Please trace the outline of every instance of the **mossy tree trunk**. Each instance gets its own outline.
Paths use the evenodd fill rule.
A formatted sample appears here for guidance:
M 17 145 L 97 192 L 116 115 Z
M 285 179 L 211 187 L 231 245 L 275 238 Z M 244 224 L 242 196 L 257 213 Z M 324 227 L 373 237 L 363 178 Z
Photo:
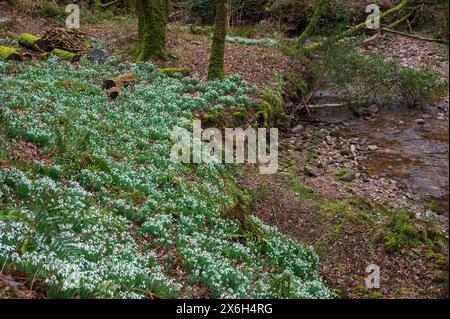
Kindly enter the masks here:
M 149 60 L 162 60 L 166 59 L 166 30 L 170 8 L 170 0 L 135 0 L 138 17 L 138 43 L 136 52 L 137 54 L 137 62 Z
M 208 80 L 212 80 L 223 79 L 225 75 L 224 68 L 225 45 L 225 41 L 227 30 L 227 0 L 217 0 L 217 9 L 216 13 L 213 39 L 212 48 L 208 73 Z
M 312 33 L 315 29 L 324 11 L 326 4 L 327 0 L 320 0 L 316 7 L 314 14 L 305 30 L 303 32 L 298 38 L 297 41 L 299 44 L 303 44 Z

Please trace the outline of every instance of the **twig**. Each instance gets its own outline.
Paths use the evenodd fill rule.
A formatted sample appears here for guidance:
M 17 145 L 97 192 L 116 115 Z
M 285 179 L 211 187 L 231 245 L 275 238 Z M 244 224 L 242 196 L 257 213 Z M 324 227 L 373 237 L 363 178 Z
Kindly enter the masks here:
M 381 28 L 380 31 L 391 33 L 420 40 L 424 41 L 441 43 L 443 44 L 447 44 L 448 46 L 449 42 L 448 41 L 441 39 L 426 38 L 421 36 L 415 35 L 410 34 L 394 30 L 386 28 Z
M 328 104 L 320 104 L 308 105 L 308 108 L 311 109 L 326 108 L 339 107 L 343 107 L 348 105 L 349 104 L 341 103 L 330 103 Z

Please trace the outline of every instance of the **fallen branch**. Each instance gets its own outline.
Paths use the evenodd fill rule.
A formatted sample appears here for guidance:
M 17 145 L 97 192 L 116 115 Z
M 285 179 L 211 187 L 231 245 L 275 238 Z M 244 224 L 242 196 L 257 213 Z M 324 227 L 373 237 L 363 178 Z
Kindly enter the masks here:
M 346 106 L 349 104 L 341 103 L 331 103 L 327 104 L 314 104 L 308 105 L 308 108 L 311 109 L 327 108 L 342 107 Z
M 434 42 L 438 43 L 447 44 L 448 46 L 449 42 L 448 41 L 441 39 L 426 38 L 421 36 L 409 34 L 407 33 L 394 30 L 387 28 L 381 28 L 380 31 L 399 35 L 412 38 L 415 39 L 430 42 Z
M 366 26 L 366 21 L 352 27 L 341 33 L 331 37 L 322 42 L 313 44 L 304 48 L 307 50 L 315 50 L 321 48 L 326 45 L 332 44 L 341 40 L 349 36 L 355 32 L 362 29 Z M 408 4 L 409 0 L 403 0 L 400 4 L 380 14 L 380 20 L 392 14 L 400 11 L 404 9 Z
M 388 27 L 389 28 L 391 29 L 395 27 L 401 23 L 409 18 L 412 14 L 413 13 L 408 13 L 408 14 L 397 20 L 389 24 Z

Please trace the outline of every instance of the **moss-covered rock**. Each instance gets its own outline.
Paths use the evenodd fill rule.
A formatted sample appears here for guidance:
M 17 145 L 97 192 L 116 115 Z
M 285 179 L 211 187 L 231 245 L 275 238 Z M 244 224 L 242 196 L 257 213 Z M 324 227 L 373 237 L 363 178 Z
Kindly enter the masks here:
M 335 175 L 335 179 L 339 181 L 349 182 L 355 179 L 356 177 L 356 173 L 354 170 L 348 169 L 340 169 Z
M 266 127 L 275 124 L 276 120 L 280 118 L 284 113 L 284 101 L 282 96 L 280 92 L 269 88 L 265 88 L 258 91 L 258 96 L 261 100 L 256 106 L 255 120 L 261 123 Z
M 9 60 L 20 61 L 23 59 L 23 56 L 18 49 L 10 47 L 2 46 L 0 46 L 0 57 L 1 59 L 9 61 Z
M 158 70 L 161 71 L 159 72 L 166 74 L 166 75 L 171 77 L 177 74 L 180 74 L 184 76 L 189 76 L 190 74 L 190 70 L 187 68 L 162 68 Z

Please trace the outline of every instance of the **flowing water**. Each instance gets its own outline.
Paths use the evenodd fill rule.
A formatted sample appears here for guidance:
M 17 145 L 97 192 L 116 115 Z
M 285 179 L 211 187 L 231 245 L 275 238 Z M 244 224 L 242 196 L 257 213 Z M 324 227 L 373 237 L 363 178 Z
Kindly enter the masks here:
M 401 181 L 408 186 L 410 193 L 417 199 L 423 199 L 433 203 L 433 210 L 439 213 L 448 214 L 449 208 L 449 127 L 448 112 L 441 109 L 444 107 L 429 107 L 422 109 L 393 106 L 384 108 L 371 119 L 358 119 L 353 117 L 349 120 L 348 114 L 337 109 L 326 111 L 326 117 L 346 117 L 344 131 L 350 135 L 362 139 L 367 138 L 369 144 L 378 145 L 378 150 L 370 153 L 369 157 L 364 163 L 368 172 L 372 175 L 392 178 Z M 417 119 L 421 119 L 418 124 Z

